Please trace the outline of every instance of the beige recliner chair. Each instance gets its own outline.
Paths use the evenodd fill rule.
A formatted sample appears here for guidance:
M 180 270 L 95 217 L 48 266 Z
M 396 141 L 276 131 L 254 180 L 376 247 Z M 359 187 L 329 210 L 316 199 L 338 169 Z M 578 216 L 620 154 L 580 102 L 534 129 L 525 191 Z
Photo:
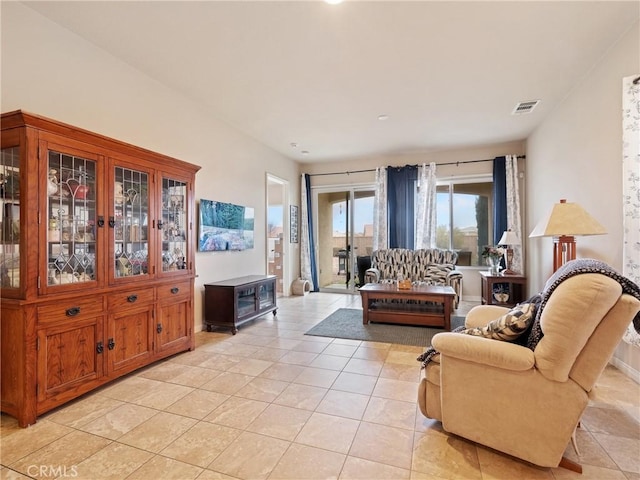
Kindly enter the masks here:
M 544 334 L 533 350 L 517 344 L 457 333 L 445 332 L 434 336 L 432 345 L 439 353 L 427 365 L 419 389 L 418 401 L 421 412 L 426 416 L 441 421 L 444 430 L 543 467 L 563 466 L 581 472 L 581 466 L 562 457 L 588 402 L 590 393 L 630 322 L 640 310 L 640 300 L 623 292 L 620 283 L 606 275 L 595 273 L 584 273 L 564 280 L 550 295 L 540 318 L 540 326 Z M 470 311 L 466 320 L 467 327 L 481 326 L 503 315 L 508 309 L 495 306 L 477 306 Z

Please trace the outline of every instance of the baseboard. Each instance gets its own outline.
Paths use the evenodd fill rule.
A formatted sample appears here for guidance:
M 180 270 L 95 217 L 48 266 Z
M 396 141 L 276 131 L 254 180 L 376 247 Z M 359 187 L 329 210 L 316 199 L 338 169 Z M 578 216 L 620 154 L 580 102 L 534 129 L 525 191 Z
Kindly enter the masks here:
M 480 303 L 482 299 L 482 297 L 480 296 L 462 296 L 461 299 L 463 301 L 473 302 L 477 302 Z
M 640 384 L 640 372 L 622 361 L 614 356 L 611 358 L 610 363 L 617 368 L 626 376 L 630 378 L 637 383 Z

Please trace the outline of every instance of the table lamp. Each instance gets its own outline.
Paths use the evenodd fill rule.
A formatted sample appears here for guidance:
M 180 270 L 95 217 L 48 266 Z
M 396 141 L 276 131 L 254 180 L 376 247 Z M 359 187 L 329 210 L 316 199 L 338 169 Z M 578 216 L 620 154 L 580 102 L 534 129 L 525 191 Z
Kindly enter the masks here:
M 603 226 L 580 206 L 576 203 L 568 203 L 565 199 L 561 199 L 559 203 L 555 204 L 551 210 L 536 226 L 529 236 L 530 237 L 552 236 L 554 240 L 554 272 L 565 263 L 576 258 L 576 245 L 575 236 L 582 235 L 599 235 L 607 233 Z
M 503 274 L 517 274 L 511 269 L 513 258 L 513 250 L 510 246 L 520 245 L 520 241 L 517 235 L 509 229 L 504 232 L 498 244 L 506 246 L 505 256 L 505 260 L 506 268 L 503 272 Z

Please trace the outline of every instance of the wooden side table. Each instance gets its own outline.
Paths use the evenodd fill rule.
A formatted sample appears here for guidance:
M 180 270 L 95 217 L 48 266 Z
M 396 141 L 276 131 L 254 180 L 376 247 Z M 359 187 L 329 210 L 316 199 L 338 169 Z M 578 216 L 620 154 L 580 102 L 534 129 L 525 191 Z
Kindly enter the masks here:
M 485 271 L 480 271 L 481 281 L 481 300 L 482 304 L 503 306 L 507 307 L 511 307 L 525 300 L 527 277 L 520 275 L 511 275 L 503 274 L 493 275 L 489 272 Z M 494 292 L 499 285 L 503 285 L 508 289 L 509 297 L 505 302 L 498 301 L 494 296 Z

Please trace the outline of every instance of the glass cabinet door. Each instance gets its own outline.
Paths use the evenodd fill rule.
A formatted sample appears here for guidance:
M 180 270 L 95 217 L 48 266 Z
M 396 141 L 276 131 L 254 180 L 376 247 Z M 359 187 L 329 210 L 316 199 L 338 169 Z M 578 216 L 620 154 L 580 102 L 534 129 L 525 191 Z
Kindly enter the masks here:
M 47 251 L 47 286 L 54 286 L 89 282 L 96 280 L 97 233 L 96 229 L 97 215 L 96 189 L 97 161 L 53 150 L 48 150 L 46 239 Z
M 240 318 L 255 313 L 257 310 L 256 296 L 257 294 L 255 286 L 244 288 L 239 290 L 237 294 L 237 303 L 236 307 L 237 311 L 237 317 Z
M 149 173 L 119 166 L 114 166 L 114 173 L 113 202 L 112 209 L 114 216 L 109 219 L 110 226 L 113 230 L 114 258 L 113 275 L 116 279 L 121 278 L 142 278 L 149 275 L 149 236 L 149 193 L 150 177 Z
M 162 199 L 160 227 L 162 233 L 161 244 L 161 273 L 176 272 L 187 269 L 187 263 L 189 258 L 188 245 L 188 234 L 189 236 L 187 209 L 187 183 L 179 180 L 162 177 Z
M 260 285 L 259 294 L 259 308 L 261 309 L 268 308 L 275 304 L 275 293 L 274 289 L 275 283 L 273 282 L 269 282 Z
M 20 289 L 20 283 L 20 154 L 20 147 L 1 148 L 0 155 L 0 289 Z

